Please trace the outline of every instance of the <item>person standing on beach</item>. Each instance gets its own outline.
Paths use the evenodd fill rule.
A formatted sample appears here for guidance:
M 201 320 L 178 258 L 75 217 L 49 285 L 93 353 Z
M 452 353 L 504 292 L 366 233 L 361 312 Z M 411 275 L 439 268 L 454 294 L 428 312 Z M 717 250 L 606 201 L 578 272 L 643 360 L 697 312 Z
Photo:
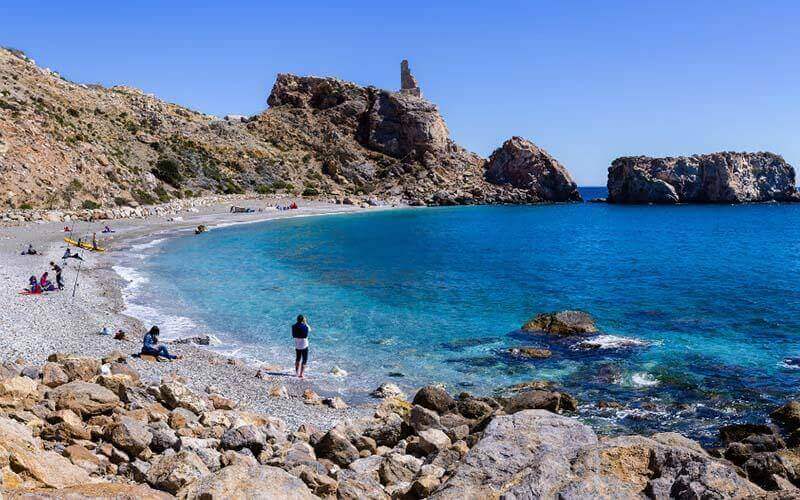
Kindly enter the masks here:
M 64 284 L 62 274 L 62 268 L 53 262 L 49 262 L 52 269 L 56 274 L 56 283 L 59 290 L 64 290 Z
M 292 327 L 292 336 L 294 340 L 296 353 L 295 370 L 297 376 L 302 379 L 304 376 L 304 372 L 308 359 L 308 335 L 310 331 L 310 327 L 303 315 L 298 315 L 297 321 Z

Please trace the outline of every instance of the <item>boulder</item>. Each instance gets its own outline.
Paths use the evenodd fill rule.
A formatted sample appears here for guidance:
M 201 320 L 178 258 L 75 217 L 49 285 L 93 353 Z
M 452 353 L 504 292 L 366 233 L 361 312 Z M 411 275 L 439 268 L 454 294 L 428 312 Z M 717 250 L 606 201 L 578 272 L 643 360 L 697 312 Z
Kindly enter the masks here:
M 254 425 L 246 425 L 227 430 L 222 436 L 220 443 L 223 449 L 237 451 L 246 448 L 251 450 L 255 456 L 258 456 L 266 443 L 266 439 L 263 433 Z
M 414 405 L 411 410 L 408 421 L 410 426 L 417 432 L 431 428 L 441 428 L 440 417 L 436 412 L 423 407 L 419 405 Z
M 625 436 L 600 442 L 589 427 L 575 420 L 541 410 L 526 410 L 511 415 L 495 417 L 488 425 L 481 440 L 472 448 L 447 481 L 431 498 L 464 498 L 491 497 L 501 494 L 511 498 L 638 498 L 645 495 L 656 498 L 725 498 L 763 493 L 761 489 L 738 475 L 733 467 L 693 448 L 670 446 L 639 436 Z
M 456 406 L 456 402 L 443 388 L 436 386 L 426 386 L 419 390 L 415 395 L 413 400 L 413 404 L 418 405 L 441 414 L 447 413 L 453 410 Z
M 269 466 L 251 466 L 233 465 L 223 468 L 214 474 L 210 474 L 193 482 L 179 492 L 177 496 L 182 499 L 233 499 L 238 498 L 263 499 L 311 500 L 316 498 L 301 479 L 296 477 L 281 469 Z
M 405 394 L 395 383 L 386 382 L 381 384 L 378 388 L 374 390 L 371 394 L 373 397 L 381 399 L 390 398 L 405 398 Z
M 137 455 L 149 447 L 153 437 L 151 433 L 143 423 L 132 418 L 123 416 L 111 429 L 109 433 L 109 437 L 112 443 L 120 449 L 133 456 Z
M 570 411 L 576 411 L 578 407 L 571 396 L 557 392 L 534 390 L 519 393 L 505 401 L 504 407 L 504 411 L 510 415 L 519 411 L 531 409 L 542 409 L 557 413 L 565 410 Z
M 686 203 L 733 203 L 779 201 L 800 201 L 795 182 L 795 171 L 781 156 L 766 152 L 752 153 L 721 152 L 687 157 L 654 158 L 642 156 L 616 158 L 608 170 L 608 203 L 658 203 L 663 204 Z
M 303 465 L 291 470 L 293 474 L 302 480 L 313 494 L 323 498 L 336 496 L 338 488 L 338 482 L 332 478 L 306 465 Z
M 389 500 L 389 496 L 385 491 L 379 482 L 369 475 L 357 473 L 347 469 L 340 470 L 336 476 L 338 483 L 338 490 L 337 494 L 339 500 Z
M 15 399 L 23 399 L 37 392 L 38 382 L 30 378 L 22 376 L 17 376 L 1 380 L 0 381 L 0 397 L 3 397 Z
M 61 409 L 69 409 L 84 417 L 101 414 L 109 411 L 116 407 L 120 402 L 119 397 L 111 391 L 97 384 L 78 380 L 57 387 L 51 390 L 49 394 L 51 399 L 55 400 L 56 408 Z
M 210 473 L 208 468 L 197 454 L 189 451 L 182 451 L 169 455 L 162 455 L 155 460 L 147 473 L 146 479 L 151 486 L 175 494 L 183 487 Z
M 366 475 L 371 477 L 377 481 L 379 480 L 379 470 L 384 460 L 383 456 L 373 455 L 368 457 L 360 458 L 354 461 L 348 465 L 348 469 L 349 469 L 362 476 Z
M 423 464 L 422 460 L 414 456 L 396 453 L 390 453 L 383 460 L 379 468 L 379 475 L 381 483 L 385 485 L 391 485 L 405 482 L 409 482 L 416 476 Z
M 522 358 L 537 359 L 544 359 L 548 358 L 552 356 L 552 350 L 544 348 L 528 347 L 521 347 L 519 348 L 510 348 L 509 353 L 513 356 Z
M 128 500 L 168 500 L 175 498 L 166 493 L 152 489 L 146 485 L 118 483 L 94 483 L 47 490 L 8 490 L 4 492 L 4 498 L 10 500 L 78 500 L 101 499 Z
M 329 459 L 341 467 L 346 467 L 352 462 L 360 458 L 359 451 L 345 436 L 333 428 L 325 434 L 314 447 L 317 457 Z
M 522 330 L 535 332 L 542 331 L 550 334 L 567 336 L 572 335 L 578 335 L 595 333 L 598 331 L 595 325 L 594 319 L 587 313 L 580 311 L 567 310 L 558 312 L 538 314 L 522 326 Z
M 173 409 L 180 407 L 185 408 L 196 414 L 200 414 L 209 409 L 205 400 L 184 385 L 177 382 L 172 382 L 160 385 L 160 394 L 163 402 L 168 408 Z
M 783 427 L 788 433 L 800 428 L 800 402 L 796 401 L 791 401 L 770 413 L 772 421 Z
M 60 364 L 48 362 L 42 367 L 42 383 L 50 388 L 54 388 L 69 382 L 69 377 Z
M 152 439 L 149 447 L 156 453 L 161 453 L 168 449 L 177 449 L 179 444 L 179 438 L 173 430 L 168 428 L 160 428 L 151 430 Z
M 417 447 L 425 456 L 448 448 L 451 444 L 450 438 L 442 431 L 438 429 L 429 429 L 418 432 L 419 439 Z
M 63 360 L 61 364 L 64 371 L 67 375 L 70 381 L 80 380 L 85 381 L 90 381 L 94 377 L 100 373 L 101 360 L 90 357 L 86 357 L 70 356 Z
M 502 185 L 507 184 L 519 189 L 527 191 L 536 201 L 547 202 L 559 202 L 582 201 L 580 193 L 566 168 L 545 151 L 526 139 L 516 136 L 504 142 L 502 146 L 493 152 L 485 166 L 485 177 L 490 183 Z

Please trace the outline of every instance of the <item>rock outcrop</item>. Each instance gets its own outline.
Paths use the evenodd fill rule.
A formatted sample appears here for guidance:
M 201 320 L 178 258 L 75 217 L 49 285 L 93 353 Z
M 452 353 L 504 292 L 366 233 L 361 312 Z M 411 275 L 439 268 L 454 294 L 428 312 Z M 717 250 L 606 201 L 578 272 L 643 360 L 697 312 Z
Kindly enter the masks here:
M 422 98 L 415 78 L 404 64 L 400 91 L 394 92 L 335 79 L 279 74 L 268 100 L 270 108 L 250 117 L 229 115 L 222 119 L 164 102 L 136 89 L 121 86 L 109 88 L 69 82 L 56 73 L 40 68 L 22 53 L 0 48 L 0 208 L 102 209 L 103 214 L 200 196 L 251 192 L 301 195 L 340 201 L 376 202 L 380 200 L 418 205 L 557 202 L 549 196 L 565 197 L 549 180 L 493 183 L 484 176 L 486 160 L 453 142 L 436 105 Z M 540 172 L 534 163 L 529 172 L 535 176 Z M 558 164 L 547 159 L 542 165 Z
M 410 71 L 408 60 L 403 60 L 401 63 L 401 93 L 408 93 L 417 97 L 422 97 L 421 89 L 419 88 L 417 80 Z
M 643 156 L 617 158 L 608 170 L 608 203 L 645 203 L 664 204 L 687 203 L 736 203 L 776 201 L 781 202 L 791 202 L 800 201 L 795 182 L 795 169 L 778 155 L 766 152 L 752 153 L 723 152 L 685 157 L 652 158 Z
M 486 166 L 486 177 L 489 182 L 500 185 L 508 185 L 528 191 L 532 198 L 541 201 L 565 202 L 570 201 L 583 201 L 576 185 L 566 168 L 545 151 L 529 141 L 520 137 L 512 137 L 499 148 L 493 152 Z

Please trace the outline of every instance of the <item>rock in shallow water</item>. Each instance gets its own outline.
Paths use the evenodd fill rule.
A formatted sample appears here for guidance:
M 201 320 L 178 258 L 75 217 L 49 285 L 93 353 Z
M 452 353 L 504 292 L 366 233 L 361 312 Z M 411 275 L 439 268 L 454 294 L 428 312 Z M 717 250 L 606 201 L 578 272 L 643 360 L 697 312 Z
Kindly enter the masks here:
M 569 335 L 589 334 L 598 332 L 593 317 L 586 312 L 571 310 L 567 310 L 558 312 L 537 314 L 536 317 L 524 324 L 521 328 L 522 330 L 535 332 L 540 331 L 552 334 L 568 336 Z

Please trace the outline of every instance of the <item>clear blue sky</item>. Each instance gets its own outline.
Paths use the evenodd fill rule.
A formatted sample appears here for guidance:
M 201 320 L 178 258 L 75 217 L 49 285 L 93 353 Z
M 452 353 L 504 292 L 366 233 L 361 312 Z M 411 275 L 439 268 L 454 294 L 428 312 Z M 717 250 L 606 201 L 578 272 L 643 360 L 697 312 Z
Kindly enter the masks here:
M 543 146 L 567 166 L 581 185 L 604 185 L 607 166 L 617 155 L 675 155 L 730 150 L 770 150 L 781 154 L 796 167 L 800 165 L 800 2 L 709 1 L 483 2 L 452 1 L 338 2 L 312 0 L 297 2 L 228 1 L 222 2 L 148 1 L 117 2 L 4 0 L 0 6 L 0 44 L 24 49 L 33 59 L 75 81 L 133 85 L 171 101 L 213 114 L 254 114 L 263 109 L 276 72 L 327 75 L 392 89 L 399 86 L 399 60 L 408 58 L 426 96 L 439 105 L 455 140 L 485 156 L 512 134 L 524 136 Z

